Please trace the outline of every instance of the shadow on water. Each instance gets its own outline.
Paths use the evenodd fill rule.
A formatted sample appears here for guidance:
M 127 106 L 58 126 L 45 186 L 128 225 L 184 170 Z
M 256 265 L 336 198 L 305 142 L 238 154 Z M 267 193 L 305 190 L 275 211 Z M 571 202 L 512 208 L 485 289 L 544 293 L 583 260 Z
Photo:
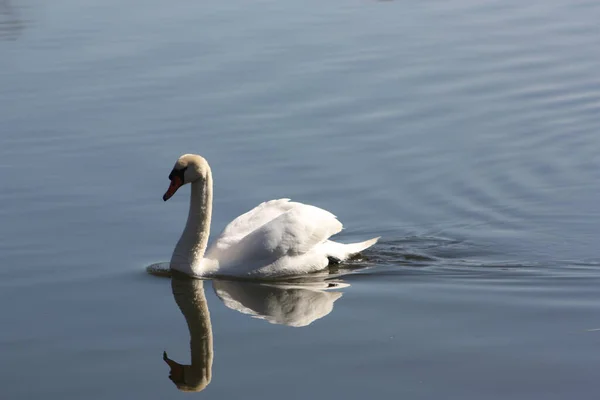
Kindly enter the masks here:
M 342 297 L 342 292 L 329 290 L 350 286 L 339 280 L 331 281 L 327 280 L 307 282 L 266 283 L 212 280 L 213 288 L 219 299 L 229 308 L 244 314 L 276 324 L 298 327 L 308 326 L 313 322 L 330 314 L 336 300 Z M 171 280 L 172 292 L 175 300 L 188 325 L 190 340 L 191 363 L 187 366 L 169 358 L 166 350 L 163 354 L 163 359 L 169 366 L 169 378 L 180 391 L 197 392 L 204 390 L 212 380 L 213 348 L 213 335 L 209 309 L 204 290 L 205 281 L 191 278 L 174 273 Z

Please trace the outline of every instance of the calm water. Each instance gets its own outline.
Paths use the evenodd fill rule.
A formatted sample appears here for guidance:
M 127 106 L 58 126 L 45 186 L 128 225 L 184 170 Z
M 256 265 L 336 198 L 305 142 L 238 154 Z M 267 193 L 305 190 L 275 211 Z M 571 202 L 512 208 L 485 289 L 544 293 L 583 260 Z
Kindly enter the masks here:
M 499 1 L 444 0 L 423 2 L 333 1 L 145 1 L 0 0 L 0 398 L 5 399 L 157 399 L 185 397 L 170 380 L 163 350 L 175 361 L 172 377 L 191 389 L 205 388 L 201 398 L 324 399 L 546 399 L 593 398 L 600 389 L 600 253 L 597 240 L 600 234 L 600 3 L 591 0 Z M 233 218 L 266 199 L 288 197 L 332 210 L 346 225 L 339 240 L 350 241 L 382 235 L 382 242 L 324 284 L 263 285 L 234 282 L 169 280 L 146 275 L 145 265 L 168 259 L 185 221 L 188 198 L 185 191 L 163 204 L 168 174 L 178 155 L 188 152 L 202 153 L 211 163 L 215 178 L 214 234 Z

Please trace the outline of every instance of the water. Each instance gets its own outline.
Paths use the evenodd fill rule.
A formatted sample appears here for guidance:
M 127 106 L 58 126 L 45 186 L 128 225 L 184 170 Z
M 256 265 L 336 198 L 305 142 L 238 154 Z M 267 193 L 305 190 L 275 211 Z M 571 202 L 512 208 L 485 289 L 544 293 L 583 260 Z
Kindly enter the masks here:
M 159 2 L 1 0 L 0 5 L 0 317 L 0 394 L 3 399 L 158 398 L 184 396 L 168 378 L 170 371 L 161 354 L 183 364 L 188 389 L 204 387 L 203 398 L 282 398 L 545 399 L 588 398 L 599 391 L 600 263 L 597 240 L 600 230 L 600 76 L 599 33 L 600 4 L 582 0 L 521 1 L 341 2 Z M 169 280 L 146 275 L 145 265 L 167 260 L 186 219 L 187 195 L 180 192 L 166 204 L 161 200 L 174 159 L 184 152 L 200 153 L 210 161 L 216 182 L 212 233 L 220 231 L 231 219 L 264 200 L 284 196 L 332 210 L 346 225 L 339 239 L 349 241 L 383 235 L 382 242 L 351 265 L 333 273 L 326 292 L 318 284 L 278 286 L 207 281 L 202 285 L 174 280 L 175 298 Z

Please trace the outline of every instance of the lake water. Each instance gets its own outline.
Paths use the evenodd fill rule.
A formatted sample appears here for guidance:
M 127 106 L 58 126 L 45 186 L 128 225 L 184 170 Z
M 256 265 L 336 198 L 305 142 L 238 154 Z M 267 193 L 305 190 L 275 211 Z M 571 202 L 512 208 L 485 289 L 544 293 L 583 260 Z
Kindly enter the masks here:
M 163 354 L 187 367 L 172 364 L 171 378 L 187 391 L 203 389 L 202 398 L 321 399 L 592 399 L 600 390 L 600 51 L 600 3 L 591 0 L 497 1 L 452 0 L 419 2 L 393 1 L 233 1 L 0 0 L 0 399 L 157 399 L 185 397 L 170 380 Z M 169 171 L 179 154 L 200 153 L 212 164 L 215 186 L 212 233 L 217 234 L 230 220 L 264 200 L 287 197 L 331 210 L 345 225 L 341 242 L 382 236 L 381 242 L 324 283 L 265 286 L 255 283 L 171 280 L 148 275 L 145 266 L 168 259 L 187 216 L 188 188 L 163 204 Z

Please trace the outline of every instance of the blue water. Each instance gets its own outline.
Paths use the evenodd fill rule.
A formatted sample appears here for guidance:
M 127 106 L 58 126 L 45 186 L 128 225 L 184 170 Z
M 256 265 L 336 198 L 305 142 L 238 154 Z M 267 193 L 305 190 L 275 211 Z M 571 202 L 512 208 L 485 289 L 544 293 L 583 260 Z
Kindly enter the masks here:
M 200 396 L 207 398 L 279 398 L 544 399 L 589 398 L 599 391 L 600 259 L 597 242 L 600 231 L 600 30 L 600 4 L 594 1 L 552 0 L 542 2 L 445 0 L 414 4 L 400 1 L 302 2 L 242 2 L 78 1 L 0 0 L 0 395 L 1 399 L 159 398 L 184 396 L 171 381 L 161 352 L 185 365 L 195 353 L 189 341 L 212 347 L 212 363 L 196 363 L 186 371 L 188 381 L 209 368 L 211 379 Z M 181 153 L 200 153 L 210 162 L 214 177 L 213 237 L 233 218 L 267 199 L 287 197 L 331 210 L 344 224 L 341 242 L 382 236 L 381 243 L 332 276 L 332 288 L 278 287 L 210 282 L 186 290 L 178 307 L 169 279 L 146 275 L 145 266 L 168 259 L 185 222 L 188 197 L 185 191 L 162 203 L 172 165 Z

